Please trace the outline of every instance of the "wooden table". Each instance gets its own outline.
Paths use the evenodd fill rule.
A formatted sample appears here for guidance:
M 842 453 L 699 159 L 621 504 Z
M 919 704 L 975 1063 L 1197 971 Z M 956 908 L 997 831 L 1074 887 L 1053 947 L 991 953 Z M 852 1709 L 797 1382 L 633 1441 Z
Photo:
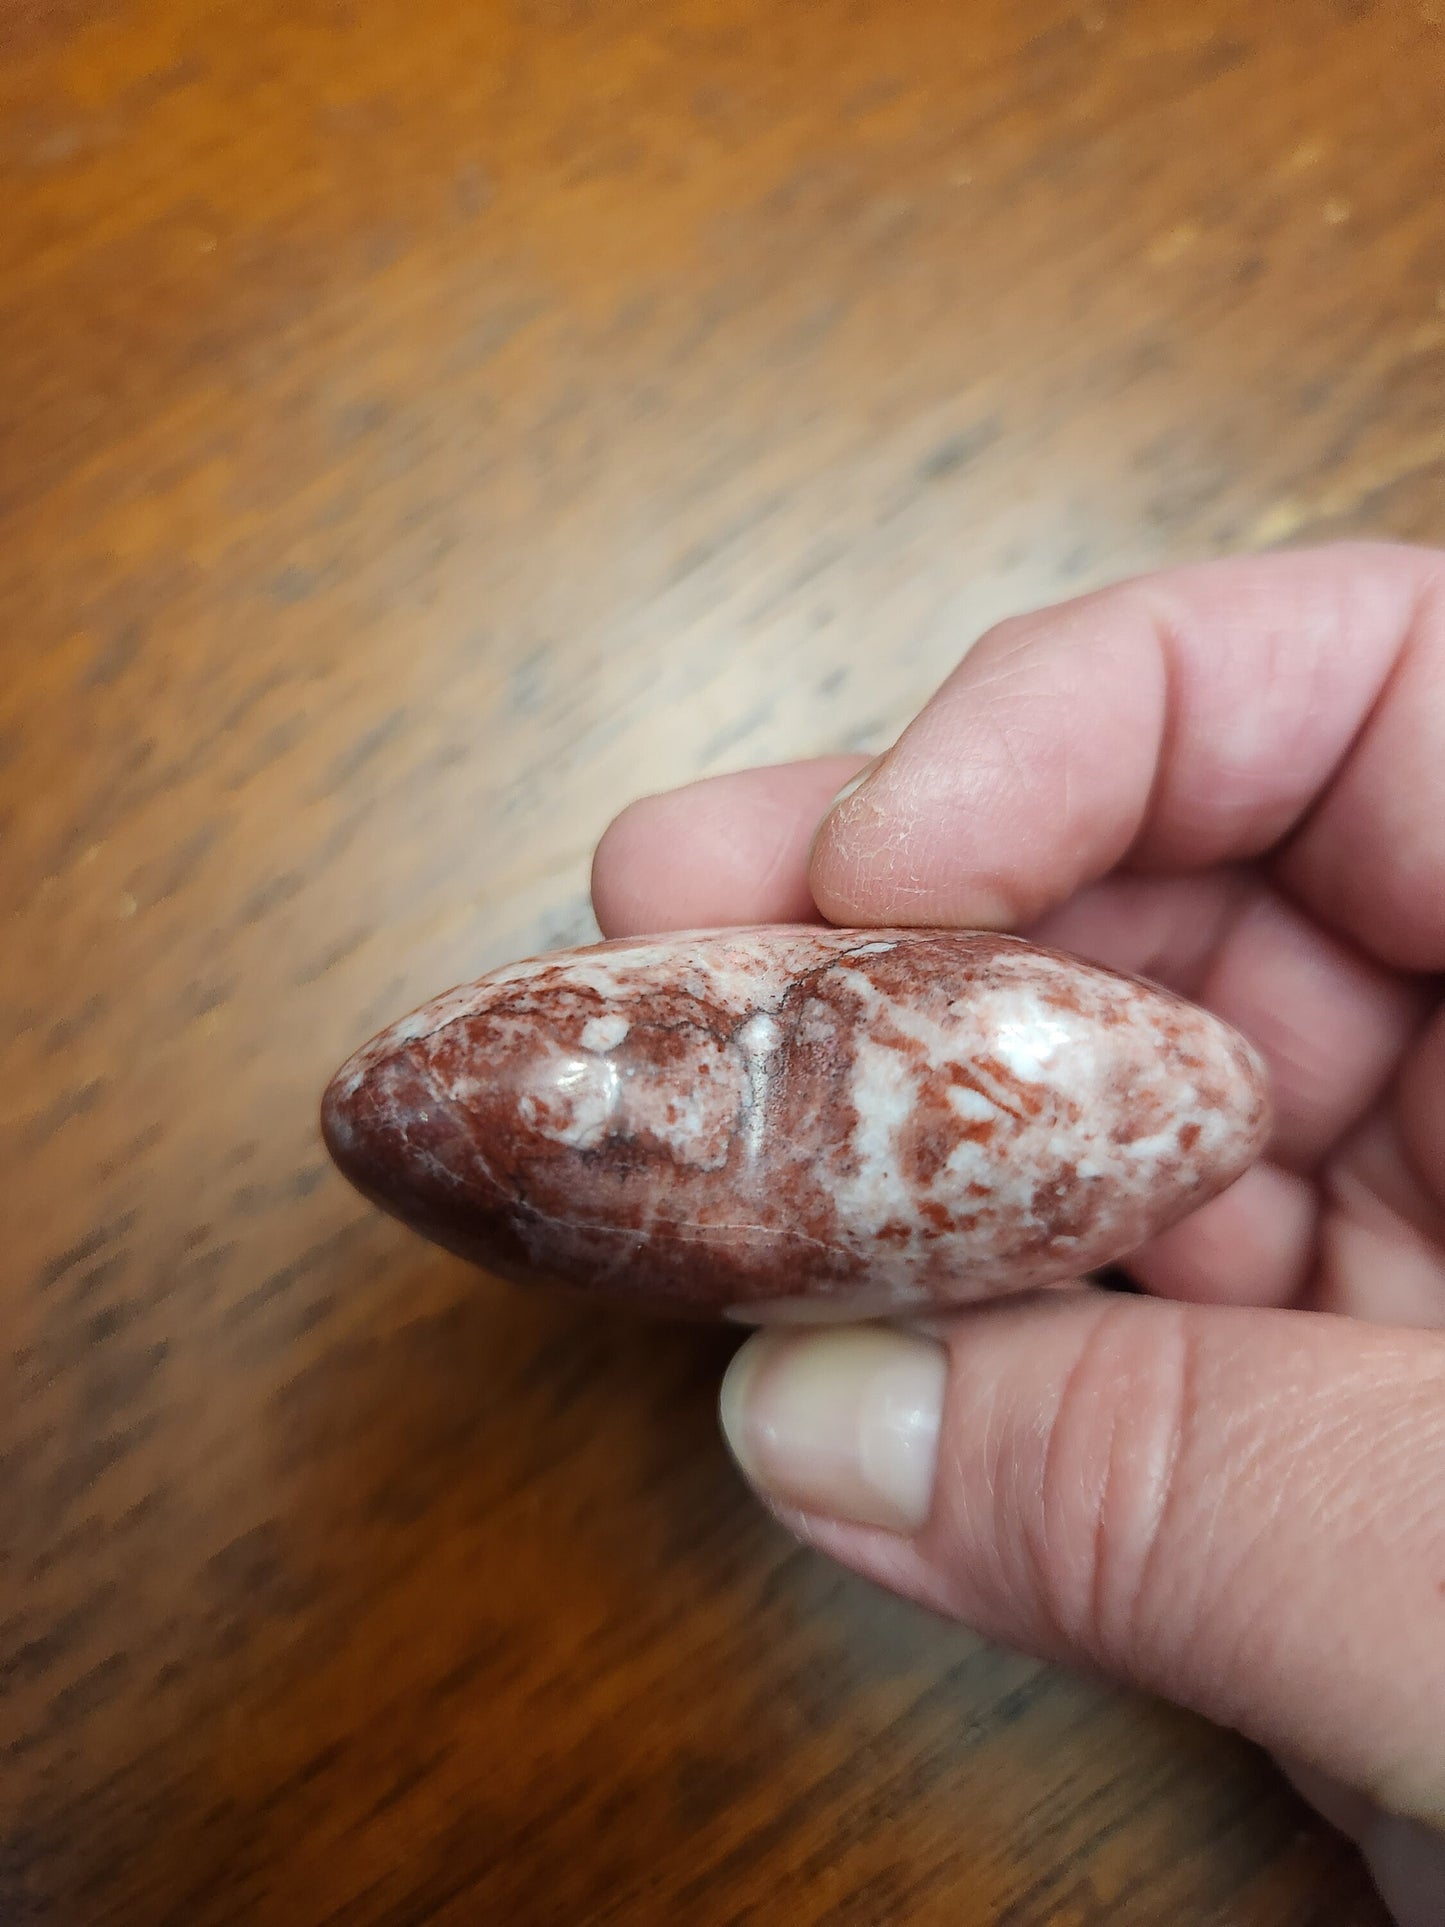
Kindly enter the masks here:
M 472 1275 L 369 1212 L 327 1168 L 313 1118 L 324 1077 L 363 1035 L 435 989 L 510 956 L 587 934 L 587 853 L 609 815 L 635 792 L 757 760 L 884 743 L 978 630 L 1000 613 L 1170 559 L 1356 530 L 1445 537 L 1445 7 L 1363 0 L 807 0 L 246 0 L 11 0 L 0 29 L 0 762 L 6 1394 L 0 1424 L 2 1920 L 19 1923 L 1009 1923 L 1279 1926 L 1381 1920 L 1357 1865 L 1242 1745 L 1171 1713 L 987 1649 L 801 1554 L 745 1500 L 717 1440 L 711 1404 L 728 1337 L 586 1317 Z

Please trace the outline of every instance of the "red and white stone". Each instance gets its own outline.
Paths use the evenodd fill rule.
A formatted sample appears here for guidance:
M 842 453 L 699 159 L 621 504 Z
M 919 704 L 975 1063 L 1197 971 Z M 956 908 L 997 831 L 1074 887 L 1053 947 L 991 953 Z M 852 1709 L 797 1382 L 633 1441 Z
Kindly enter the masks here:
M 324 1135 L 341 1170 L 371 1199 L 438 1243 L 501 1274 L 606 1292 L 649 1307 L 756 1318 L 887 1315 L 1060 1282 L 1121 1257 L 1225 1187 L 1259 1155 L 1270 1128 L 1263 1066 L 1248 1044 L 1219 1020 L 1162 990 L 1005 936 L 970 932 L 767 927 L 608 943 L 512 965 L 440 998 L 373 1039 L 334 1079 L 323 1104 Z

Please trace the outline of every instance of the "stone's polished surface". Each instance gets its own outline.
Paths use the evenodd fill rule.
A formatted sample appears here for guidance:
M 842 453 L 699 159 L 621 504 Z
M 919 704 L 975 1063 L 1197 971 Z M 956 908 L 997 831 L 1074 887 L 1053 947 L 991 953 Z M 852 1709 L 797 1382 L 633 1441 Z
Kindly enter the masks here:
M 771 927 L 602 944 L 517 964 L 443 996 L 374 1039 L 336 1076 L 323 1103 L 326 1140 L 340 1167 L 364 1193 L 432 1239 L 503 1274 L 601 1290 L 650 1306 L 751 1318 L 890 1313 L 1054 1283 L 1118 1258 L 1222 1189 L 1262 1150 L 1269 1123 L 1262 1067 L 1249 1045 L 1217 1019 L 1163 991 L 1010 938 L 981 933 Z

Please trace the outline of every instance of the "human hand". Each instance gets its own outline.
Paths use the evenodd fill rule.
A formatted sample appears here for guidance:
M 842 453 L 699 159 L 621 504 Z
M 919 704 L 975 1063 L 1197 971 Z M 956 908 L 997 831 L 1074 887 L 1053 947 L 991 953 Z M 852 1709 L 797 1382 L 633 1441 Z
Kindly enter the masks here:
M 788 1526 L 842 1563 L 1016 1648 L 1103 1671 L 1177 1700 L 1269 1747 L 1318 1807 L 1357 1838 L 1403 1927 L 1445 1923 L 1445 828 L 1445 553 L 1364 544 L 1183 568 L 1009 622 L 986 636 L 857 789 L 828 807 L 860 759 L 833 758 L 715 779 L 631 806 L 601 841 L 593 895 L 605 934 L 825 916 L 836 924 L 1004 927 L 1169 985 L 1231 1020 L 1262 1049 L 1273 1075 L 1278 1124 L 1267 1162 L 1127 1262 L 1145 1299 L 1081 1288 L 967 1310 L 922 1331 L 868 1327 L 757 1335 L 742 1348 L 723 1387 L 724 1426 L 743 1470 Z

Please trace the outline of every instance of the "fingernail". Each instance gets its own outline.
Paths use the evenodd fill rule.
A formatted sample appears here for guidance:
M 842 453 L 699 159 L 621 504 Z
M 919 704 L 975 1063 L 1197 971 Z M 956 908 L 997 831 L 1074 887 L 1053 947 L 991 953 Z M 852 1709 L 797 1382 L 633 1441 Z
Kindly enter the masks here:
M 745 1476 L 769 1498 L 807 1512 L 904 1533 L 918 1531 L 929 1515 L 947 1371 L 946 1352 L 933 1341 L 879 1327 L 863 1326 L 823 1332 L 766 1331 L 749 1340 L 732 1361 L 724 1380 L 720 1400 L 723 1433 Z
M 873 756 L 838 792 L 824 813 L 824 821 L 859 791 L 874 775 L 884 760 L 885 752 Z

